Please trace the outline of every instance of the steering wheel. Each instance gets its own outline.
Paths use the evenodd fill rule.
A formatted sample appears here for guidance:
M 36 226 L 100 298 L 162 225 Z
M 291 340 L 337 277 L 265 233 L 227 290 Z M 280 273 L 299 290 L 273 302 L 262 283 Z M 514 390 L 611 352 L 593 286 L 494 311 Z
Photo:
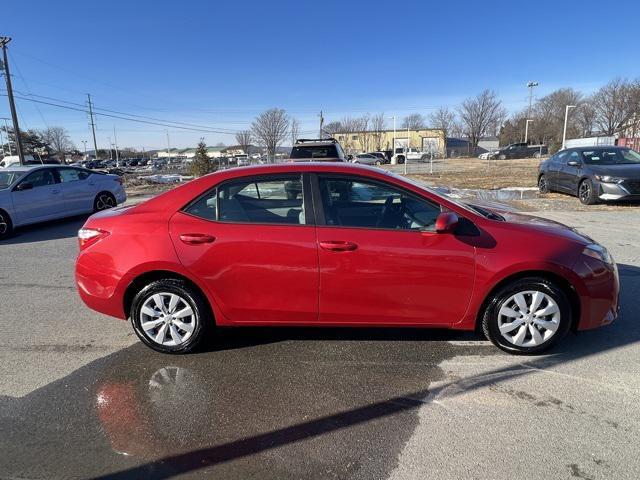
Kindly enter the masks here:
M 376 222 L 376 227 L 381 227 L 383 224 L 385 219 L 391 211 L 392 206 L 393 202 L 393 196 L 389 195 L 386 199 L 380 214 Z

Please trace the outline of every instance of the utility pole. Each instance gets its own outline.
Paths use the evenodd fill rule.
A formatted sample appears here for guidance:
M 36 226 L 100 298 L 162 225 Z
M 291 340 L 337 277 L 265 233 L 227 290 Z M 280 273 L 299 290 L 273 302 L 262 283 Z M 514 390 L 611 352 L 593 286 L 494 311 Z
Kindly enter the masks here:
M 3 54 L 3 62 L 7 93 L 13 124 L 17 154 L 21 165 L 25 164 L 17 115 L 14 101 L 8 56 L 7 51 L 7 44 L 11 41 L 11 37 L 0 37 L 0 45 L 2 46 Z
M 109 148 L 110 161 L 111 160 L 113 160 L 113 144 L 111 141 L 111 137 L 107 137 Z
M 565 149 L 566 139 L 566 134 L 568 118 L 568 113 L 570 108 L 574 108 L 577 106 L 573 105 L 566 105 L 565 110 L 564 127 L 563 132 L 562 147 L 563 151 Z
M 527 83 L 527 87 L 528 87 L 530 91 L 529 94 L 529 103 L 527 116 L 526 120 L 528 121 L 531 117 L 532 101 L 533 92 L 533 88 L 539 85 L 538 82 L 531 81 Z M 528 127 L 528 123 L 525 127 L 525 144 L 527 141 L 527 137 L 526 128 Z
M 166 133 L 167 141 L 167 145 L 168 163 L 172 162 L 171 161 L 171 157 L 170 150 L 171 150 L 170 143 L 169 132 L 167 128 Z
M 12 155 L 11 143 L 10 140 L 9 136 L 8 123 L 7 125 L 8 118 L 3 118 L 5 117 L 1 118 L 4 120 L 6 136 L 7 136 L 7 145 L 8 155 Z
M 323 128 L 324 122 L 323 111 L 321 110 L 319 115 L 320 119 L 320 123 L 319 136 L 320 139 L 323 139 Z
M 90 123 L 92 130 L 94 149 L 95 160 L 98 160 L 98 151 L 96 138 L 95 127 L 92 104 L 90 94 L 87 94 L 88 100 L 88 104 L 90 119 Z
M 120 166 L 119 159 L 119 155 L 117 141 L 115 125 L 113 126 L 114 140 L 115 149 L 116 159 L 116 167 L 118 167 Z

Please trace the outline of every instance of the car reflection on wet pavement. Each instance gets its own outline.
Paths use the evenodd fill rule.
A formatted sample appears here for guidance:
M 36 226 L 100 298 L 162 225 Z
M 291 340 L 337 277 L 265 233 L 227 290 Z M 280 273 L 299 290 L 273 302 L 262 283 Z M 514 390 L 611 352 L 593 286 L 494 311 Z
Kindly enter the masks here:
M 221 339 L 205 353 L 185 356 L 166 356 L 137 344 L 94 362 L 22 398 L 0 397 L 0 449 L 3 453 L 3 475 L 31 478 L 145 478 L 166 478 L 191 472 L 195 477 L 210 474 L 220 478 L 251 478 L 255 476 L 274 478 L 382 478 L 395 466 L 398 454 L 417 424 L 417 408 L 427 396 L 430 383 L 444 378 L 438 364 L 449 357 L 482 350 L 483 346 L 456 346 L 441 339 L 464 337 L 453 332 L 402 330 L 251 330 L 221 332 Z

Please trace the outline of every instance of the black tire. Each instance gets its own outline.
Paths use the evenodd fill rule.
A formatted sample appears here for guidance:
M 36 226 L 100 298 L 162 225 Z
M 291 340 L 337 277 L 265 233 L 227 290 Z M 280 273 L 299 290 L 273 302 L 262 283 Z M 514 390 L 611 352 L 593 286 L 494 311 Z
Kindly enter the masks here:
M 376 166 L 380 166 L 382 162 L 379 160 L 378 159 L 375 163 Z
M 541 158 L 541 156 L 540 152 L 536 152 L 533 154 L 533 158 L 537 159 Z
M 500 154 L 498 157 L 498 159 L 502 160 L 506 160 L 507 158 L 508 157 L 504 154 Z
M 404 164 L 405 162 L 405 157 L 403 156 L 399 156 L 397 159 L 397 163 L 400 164 Z
M 6 239 L 12 235 L 13 231 L 13 226 L 12 221 L 8 213 L 0 209 L 0 240 Z
M 578 188 L 578 197 L 581 203 L 587 205 L 591 205 L 596 204 L 598 200 L 596 195 L 594 186 L 591 180 L 587 178 L 581 181 Z
M 539 191 L 541 194 L 545 194 L 550 193 L 550 190 L 546 176 L 543 174 L 539 176 L 538 185 Z
M 568 333 L 571 323 L 571 305 L 564 291 L 552 282 L 540 277 L 526 277 L 505 285 L 492 295 L 486 305 L 481 318 L 481 325 L 484 335 L 495 345 L 502 350 L 512 354 L 536 354 L 548 349 L 561 340 Z M 541 292 L 555 301 L 559 311 L 559 318 L 557 322 L 557 328 L 554 333 L 550 335 L 548 339 L 542 343 L 534 346 L 520 346 L 510 342 L 499 330 L 500 318 L 500 309 L 516 294 L 532 291 Z M 541 332 L 545 331 L 532 324 L 525 328 L 525 338 L 532 337 L 530 328 L 534 328 Z
M 131 323 L 138 338 L 146 345 L 155 350 L 163 353 L 180 354 L 192 352 L 198 349 L 207 337 L 210 331 L 214 328 L 215 324 L 209 305 L 203 295 L 197 290 L 182 280 L 176 279 L 162 279 L 153 282 L 141 289 L 134 298 L 130 312 Z M 193 330 L 189 338 L 179 345 L 163 345 L 151 339 L 141 326 L 142 318 L 142 306 L 157 293 L 175 294 L 181 297 L 193 312 Z
M 99 192 L 96 196 L 94 200 L 94 212 L 97 212 L 109 209 L 115 207 L 117 204 L 116 200 L 113 194 L 107 191 Z

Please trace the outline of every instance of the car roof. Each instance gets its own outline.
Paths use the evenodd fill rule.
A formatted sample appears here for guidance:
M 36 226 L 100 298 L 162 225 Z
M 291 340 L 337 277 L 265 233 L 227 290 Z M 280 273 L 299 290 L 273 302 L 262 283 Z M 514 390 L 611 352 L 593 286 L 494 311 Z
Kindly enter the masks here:
M 37 165 L 13 165 L 4 169 L 0 170 L 1 171 L 21 172 L 28 171 L 43 167 L 50 167 L 53 165 L 45 165 L 39 164 Z

